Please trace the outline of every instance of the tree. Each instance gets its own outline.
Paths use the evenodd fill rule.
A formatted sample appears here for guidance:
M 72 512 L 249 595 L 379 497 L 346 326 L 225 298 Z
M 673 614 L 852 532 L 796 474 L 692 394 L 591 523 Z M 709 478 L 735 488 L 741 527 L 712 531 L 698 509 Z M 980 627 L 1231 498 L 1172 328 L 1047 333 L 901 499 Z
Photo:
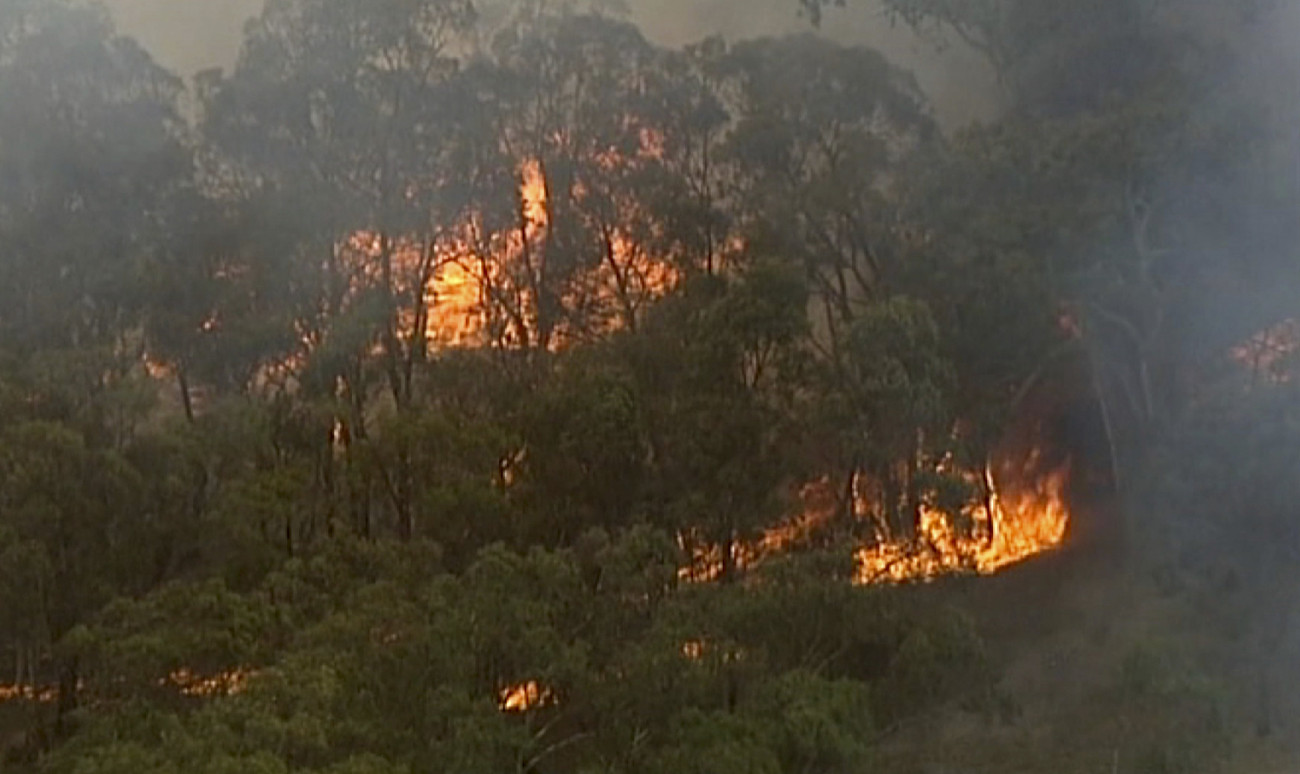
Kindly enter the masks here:
M 842 48 L 810 36 L 738 44 L 721 63 L 726 93 L 732 95 L 735 123 L 726 143 L 738 227 L 753 255 L 778 258 L 804 268 L 819 307 L 814 314 L 821 334 L 834 351 L 861 307 L 889 293 L 895 235 L 888 189 L 906 156 L 932 136 L 933 128 L 915 83 L 874 51 L 861 48 Z
M 877 592 L 826 579 L 816 562 L 764 577 L 759 585 L 682 585 L 675 542 L 663 532 L 586 533 L 573 549 L 516 551 L 490 546 L 462 573 L 444 573 L 423 546 L 345 540 L 309 560 L 295 560 L 250 594 L 236 594 L 219 582 L 180 584 L 110 606 L 79 638 L 92 692 L 117 698 L 93 714 L 76 738 L 42 762 L 50 771 L 166 770 L 190 759 L 271 771 L 462 771 L 562 771 L 587 768 L 620 772 L 661 771 L 673 766 L 761 766 L 770 771 L 852 770 L 863 760 L 876 725 L 871 686 L 925 674 L 907 711 L 919 712 L 982 684 L 977 654 L 962 623 L 946 615 L 910 614 L 883 604 Z M 948 663 L 902 655 L 920 639 L 948 649 Z M 792 641 L 778 624 L 791 618 L 818 622 Z M 867 665 L 861 656 L 874 651 L 886 660 Z M 890 675 L 878 683 L 867 672 Z
M 63 418 L 76 420 L 111 444 L 128 438 L 134 416 L 113 403 L 132 390 L 131 378 L 138 375 L 143 352 L 138 327 L 145 303 L 143 266 L 163 249 L 176 212 L 171 203 L 193 184 L 192 169 L 176 107 L 181 83 L 156 65 L 134 42 L 115 36 L 104 12 L 64 2 L 33 3 L 10 1 L 0 9 L 0 35 L 6 50 L 0 65 L 0 96 L 9 107 L 0 122 L 0 276 L 3 292 L 0 326 L 11 353 L 49 382 L 48 405 L 62 403 Z
M 441 261 L 441 249 L 465 205 L 465 181 L 455 177 L 458 131 L 455 44 L 473 19 L 472 7 L 458 0 L 433 0 L 417 3 L 328 3 L 308 0 L 271 3 L 251 29 L 236 71 L 228 78 L 209 78 L 205 86 L 204 131 L 230 164 L 236 182 L 275 208 L 317 203 L 311 222 L 299 221 L 289 240 L 273 242 L 272 249 L 288 251 L 301 292 L 294 301 L 296 330 L 313 384 L 347 407 L 341 417 L 347 442 L 367 440 L 366 416 L 375 377 L 381 378 L 396 409 L 406 412 L 414 400 L 416 370 L 429 353 L 430 286 Z M 412 536 L 412 474 L 405 450 L 387 474 L 393 485 L 385 489 L 400 534 Z
M 798 421 L 797 389 L 804 372 L 802 347 L 806 334 L 806 291 L 798 276 L 777 266 L 759 266 L 733 280 L 702 274 L 656 308 L 642 335 L 624 344 L 644 410 L 649 452 L 648 510 L 654 523 L 678 529 L 699 557 L 718 565 L 702 569 L 733 579 L 746 545 L 754 541 L 762 529 L 779 521 L 784 488 L 791 484 L 788 463 L 795 456 Z
M 3 640 L 23 661 L 19 682 L 32 686 L 58 672 L 57 728 L 63 732 L 78 701 L 79 664 L 63 650 L 67 634 L 114 594 L 140 592 L 155 582 L 157 536 L 175 527 L 126 456 L 152 403 L 143 368 L 142 321 L 148 304 L 142 267 L 163 252 L 179 210 L 173 203 L 193 189 L 192 161 L 177 110 L 180 82 L 153 63 L 135 43 L 115 35 L 104 10 L 65 2 L 34 3 L 13 1 L 0 4 L 0 97 L 7 106 L 0 122 L 0 330 L 6 342 L 5 389 L 9 410 L 0 432 L 6 441 L 0 471 L 0 496 L 6 502 L 0 528 L 13 542 L 6 555 L 9 630 Z
M 1019 0 L 975 0 L 969 3 L 946 0 L 884 0 L 884 11 L 894 20 L 932 38 L 938 46 L 949 45 L 955 40 L 982 54 L 995 69 L 1008 95 L 1008 108 L 1055 116 L 1100 108 L 1109 97 L 1131 95 L 1145 83 L 1168 75 L 1168 64 L 1184 54 L 1190 38 L 1209 44 L 1223 28 L 1255 20 L 1272 1 L 1235 3 L 1231 8 L 1217 8 L 1189 0 L 1171 3 L 1154 3 L 1143 0 L 1109 0 L 1084 8 L 1069 2 L 1030 2 Z M 800 0 L 800 5 L 818 21 L 823 6 L 845 6 L 844 0 Z
M 0 461 L 0 493 L 5 509 L 4 529 L 21 544 L 35 552 L 19 565 L 35 583 L 23 591 L 29 595 L 21 606 L 29 611 L 27 632 L 15 632 L 18 642 L 45 650 L 62 645 L 64 636 L 118 592 L 146 588 L 149 578 L 138 570 L 148 566 L 148 544 L 140 545 L 144 524 L 134 517 L 141 487 L 140 475 L 115 453 L 88 448 L 83 438 L 62 427 L 48 423 L 28 422 L 9 427 L 4 434 L 4 459 Z M 66 721 L 78 705 L 79 664 L 75 655 L 60 654 L 57 660 L 58 678 L 57 730 L 67 732 Z
M 667 126 L 683 97 L 666 81 L 665 54 L 650 44 L 633 25 L 596 15 L 560 13 L 538 15 L 501 31 L 494 41 L 491 58 L 470 74 L 488 99 L 488 133 L 477 147 L 477 213 L 468 225 L 464 258 L 482 296 L 489 338 L 496 345 L 543 352 L 621 328 L 636 327 L 650 302 L 664 294 L 674 282 L 674 236 L 664 210 L 683 189 L 664 164 L 679 139 Z

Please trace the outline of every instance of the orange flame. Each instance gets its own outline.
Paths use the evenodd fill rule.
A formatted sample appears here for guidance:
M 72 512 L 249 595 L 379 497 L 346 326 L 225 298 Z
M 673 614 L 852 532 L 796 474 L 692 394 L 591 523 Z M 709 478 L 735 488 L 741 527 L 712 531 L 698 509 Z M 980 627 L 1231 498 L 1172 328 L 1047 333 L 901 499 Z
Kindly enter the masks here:
M 999 489 L 991 471 L 987 471 L 988 503 L 969 503 L 960 515 L 972 528 L 962 531 L 951 516 L 938 508 L 922 507 L 916 536 L 909 539 L 884 539 L 855 551 L 857 567 L 855 582 L 861 585 L 933 580 L 943 576 L 967 573 L 991 575 L 1035 556 L 1061 548 L 1065 542 L 1071 517 L 1065 494 L 1072 470 L 1069 461 L 1044 474 L 1036 472 L 1043 456 L 1035 450 L 1019 469 L 1008 462 L 999 467 L 1011 485 Z M 835 516 L 838 508 L 828 477 L 803 487 L 798 496 L 804 505 L 803 513 L 766 532 L 757 542 L 733 544 L 733 564 L 738 570 L 754 566 L 767 557 L 782 554 L 814 534 Z M 679 540 L 692 559 L 677 575 L 684 582 L 710 582 L 723 576 L 722 548 L 711 545 L 689 545 L 685 535 Z M 860 502 L 855 512 L 867 510 Z
M 554 698 L 551 691 L 536 681 L 529 681 L 505 688 L 501 692 L 499 698 L 499 706 L 502 711 L 509 712 L 523 712 L 543 706 L 552 702 Z
M 550 224 L 550 217 L 548 207 L 548 195 L 546 178 L 540 162 L 536 160 L 529 160 L 520 166 L 520 198 L 524 217 L 528 230 L 535 233 L 545 230 Z
M 505 332 L 497 334 L 500 343 L 517 347 L 533 340 L 539 320 L 538 301 L 552 228 L 551 194 L 543 165 L 535 159 L 523 162 L 518 169 L 519 220 L 514 228 L 501 233 L 484 233 L 477 215 L 472 215 L 456 229 L 458 236 L 440 247 L 439 267 L 427 289 L 430 338 L 438 343 L 467 346 L 488 344 L 484 335 L 489 323 L 489 307 L 495 305 L 503 313 Z M 650 300 L 663 296 L 677 281 L 677 273 L 669 261 L 649 253 L 617 223 L 605 223 L 598 228 L 606 256 L 575 279 L 560 300 L 565 307 L 576 309 L 604 308 L 615 310 L 609 316 L 589 322 L 591 330 L 569 330 L 563 320 L 556 320 L 548 346 L 558 349 L 577 340 L 580 335 L 609 333 L 628 325 Z M 579 180 L 565 195 L 579 201 L 589 194 Z M 622 221 L 633 216 L 620 210 Z
M 888 542 L 862 549 L 857 554 L 859 583 L 901 582 L 932 579 L 940 576 L 965 572 L 990 575 L 1034 556 L 1059 548 L 1065 542 L 1070 514 L 1064 497 L 1070 469 L 1067 464 L 1017 493 L 1005 496 L 993 489 L 989 504 L 969 507 L 966 515 L 977 528 L 967 535 L 954 526 L 949 515 L 934 508 L 923 508 L 917 538 L 906 542 Z
M 6 684 L 0 686 L 0 704 L 20 700 L 34 701 L 41 703 L 52 703 L 57 697 L 59 689 L 55 686 L 37 686 Z

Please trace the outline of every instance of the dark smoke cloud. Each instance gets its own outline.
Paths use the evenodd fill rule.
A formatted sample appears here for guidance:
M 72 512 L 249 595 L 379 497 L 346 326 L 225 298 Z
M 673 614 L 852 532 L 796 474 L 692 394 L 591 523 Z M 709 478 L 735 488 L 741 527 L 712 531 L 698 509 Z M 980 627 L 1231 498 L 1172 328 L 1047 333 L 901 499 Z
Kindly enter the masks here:
M 895 63 L 914 72 L 935 106 L 937 116 L 945 125 L 954 126 L 991 116 L 996 110 L 998 92 L 991 73 L 975 53 L 955 46 L 941 51 L 902 28 L 893 27 L 871 0 L 855 0 L 849 9 L 828 12 L 821 33 L 842 43 L 864 44 L 879 49 Z M 187 77 L 203 69 L 231 65 L 237 53 L 244 22 L 259 10 L 263 0 L 104 0 L 113 12 L 122 32 L 136 37 L 165 66 Z M 634 18 L 654 41 L 678 46 L 716 33 L 730 39 L 808 31 L 808 20 L 799 16 L 797 0 L 630 0 Z

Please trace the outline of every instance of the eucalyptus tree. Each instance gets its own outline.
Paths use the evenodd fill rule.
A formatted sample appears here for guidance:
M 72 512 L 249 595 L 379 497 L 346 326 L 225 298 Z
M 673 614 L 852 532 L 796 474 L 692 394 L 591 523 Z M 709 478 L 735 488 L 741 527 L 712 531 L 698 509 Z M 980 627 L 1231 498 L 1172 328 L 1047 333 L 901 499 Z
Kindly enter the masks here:
M 868 48 L 839 46 L 809 35 L 740 43 L 716 64 L 722 73 L 720 93 L 734 120 L 726 144 L 737 227 L 752 253 L 779 256 L 805 268 L 817 301 L 814 318 L 833 348 L 862 307 L 890 294 L 896 234 L 890 192 L 910 154 L 933 138 L 935 131 L 923 97 L 911 77 Z
M 697 570 L 729 580 L 738 578 L 749 549 L 788 514 L 788 493 L 802 481 L 798 462 L 804 436 L 802 405 L 807 378 L 807 289 L 801 277 L 786 266 L 766 263 L 753 266 L 738 276 L 699 274 L 687 280 L 679 291 L 654 308 L 641 335 L 616 343 L 622 351 L 621 358 L 635 378 L 636 407 L 646 448 L 642 509 L 654 523 L 673 529 L 689 549 Z
M 426 352 L 425 330 L 398 312 L 426 318 L 426 292 L 438 255 L 437 244 L 463 207 L 451 157 L 456 151 L 456 44 L 473 18 L 469 5 L 452 0 L 411 3 L 329 3 L 291 0 L 271 3 L 250 27 L 236 70 L 205 85 L 204 131 L 254 195 L 275 196 L 282 215 L 303 214 L 293 225 L 298 261 L 304 266 L 311 294 L 302 300 L 304 337 L 328 351 L 330 316 L 356 320 L 357 335 L 381 347 L 381 372 L 396 403 L 410 402 L 412 362 Z M 364 394 L 364 384 L 350 388 Z
M 71 2 L 0 2 L 0 236 L 0 337 L 3 341 L 4 450 L 0 464 L 0 532 L 6 536 L 3 648 L 17 651 L 27 663 L 23 683 L 58 677 L 57 717 L 60 727 L 78 703 L 78 664 L 61 651 L 67 635 L 113 594 L 143 592 L 156 578 L 155 536 L 173 529 L 172 513 L 151 508 L 141 474 L 124 456 L 135 444 L 153 395 L 144 371 L 145 339 L 141 332 L 150 307 L 147 268 L 165 254 L 193 187 L 193 167 L 177 105 L 182 83 L 153 62 L 135 42 L 116 35 L 104 9 Z
M 1005 91 L 1005 108 L 1060 114 L 1099 107 L 1108 94 L 1125 91 L 1164 67 L 1168 56 L 1175 53 L 1189 33 L 1194 36 L 1213 26 L 1229 26 L 1262 13 L 1275 0 L 1252 0 L 1227 5 L 1199 0 L 1156 2 L 1149 0 L 1104 0 L 1086 5 L 1055 0 L 1036 2 L 1030 0 L 882 0 L 880 9 L 893 21 L 906 25 L 938 46 L 963 45 L 982 55 L 993 67 Z M 799 5 L 818 23 L 824 7 L 853 5 L 855 0 L 799 0 Z
M 979 417 L 988 434 L 1019 409 L 1018 402 L 1044 374 L 1063 373 L 1062 357 L 1080 363 L 1110 444 L 1111 476 L 1123 490 L 1146 487 L 1132 471 L 1145 469 L 1147 455 L 1196 418 L 1233 347 L 1293 315 L 1296 187 L 1293 132 L 1279 121 L 1275 96 L 1256 44 L 1281 18 L 1270 2 L 1227 5 L 1192 3 L 1104 3 L 1097 14 L 1066 4 L 971 3 L 896 3 L 896 10 L 913 24 L 959 26 L 996 51 L 1013 94 L 1008 115 L 989 125 L 968 128 L 915 169 L 908 183 L 909 219 L 923 236 L 912 244 L 913 292 L 933 300 L 958 370 L 963 417 Z
M 282 253 L 295 292 L 293 330 L 301 345 L 293 356 L 307 392 L 338 403 L 343 442 L 364 444 L 369 437 L 368 411 L 380 385 L 399 414 L 412 406 L 418 367 L 429 355 L 430 285 L 466 204 L 459 155 L 466 111 L 456 77 L 463 36 L 474 18 L 472 6 L 460 0 L 409 2 L 322 2 L 314 0 L 277 0 L 250 25 L 238 63 L 231 75 L 210 77 L 204 86 L 203 127 L 237 193 L 254 207 L 277 214 L 276 225 L 288 232 L 252 249 Z M 399 532 L 409 535 L 413 527 L 411 470 L 402 458 L 395 469 L 379 469 L 380 486 Z M 368 493 L 356 494 L 357 526 L 369 529 Z
M 667 125 L 681 98 L 669 80 L 668 53 L 649 43 L 634 26 L 607 16 L 561 12 L 532 15 L 502 29 L 495 38 L 489 54 L 472 73 L 488 98 L 493 129 L 481 145 L 480 165 L 514 173 L 514 177 L 491 178 L 486 170 L 477 178 L 498 184 L 480 188 L 482 227 L 474 229 L 467 260 L 485 298 L 489 337 L 496 345 L 542 352 L 621 328 L 635 328 L 648 304 L 672 286 L 675 239 L 665 212 L 683 188 L 663 159 L 678 140 Z
M 804 345 L 817 355 L 816 377 L 808 384 L 823 398 L 810 408 L 809 423 L 821 442 L 809 444 L 822 469 L 836 481 L 842 513 L 852 516 L 868 475 L 888 492 L 910 492 L 910 497 L 875 496 L 875 505 L 890 513 L 891 533 L 900 533 L 895 511 L 905 499 L 915 521 L 923 495 L 920 481 L 944 457 L 956 418 L 949 405 L 953 393 L 939 347 L 941 339 L 923 296 L 908 301 L 909 250 L 916 237 L 903 218 L 902 182 L 918 155 L 935 151 L 939 139 L 923 97 L 913 80 L 874 51 L 858 47 L 842 47 L 809 35 L 741 43 L 712 61 L 720 100 L 733 117 L 723 145 L 727 192 L 726 207 L 748 255 L 773 259 L 795 268 L 807 281 L 812 332 Z
M 120 443 L 131 433 L 131 412 L 123 410 L 144 353 L 139 328 L 146 304 L 144 267 L 163 250 L 178 212 L 173 203 L 192 185 L 192 166 L 177 108 L 181 82 L 155 64 L 135 42 L 116 36 L 103 10 L 63 2 L 33 3 L 10 0 L 0 7 L 0 97 L 6 106 L 0 118 L 0 333 L 42 394 L 32 398 L 62 419 L 76 419 L 105 443 Z
M 217 582 L 186 583 L 113 604 L 80 640 L 90 691 L 108 698 L 88 713 L 82 732 L 41 761 L 42 770 L 109 774 L 199 766 L 198 771 L 383 772 L 554 772 L 589 769 L 616 772 L 859 770 L 882 728 L 987 685 L 978 642 L 962 620 L 920 604 L 894 603 L 846 581 L 840 557 L 821 559 L 816 572 L 793 566 L 774 568 L 753 585 L 695 585 L 679 580 L 677 548 L 667 534 L 636 528 L 614 533 L 588 532 L 566 550 L 486 548 L 462 573 L 447 573 L 427 546 L 344 540 L 309 560 L 293 563 L 251 593 L 237 593 Z M 833 563 L 840 575 L 821 575 Z

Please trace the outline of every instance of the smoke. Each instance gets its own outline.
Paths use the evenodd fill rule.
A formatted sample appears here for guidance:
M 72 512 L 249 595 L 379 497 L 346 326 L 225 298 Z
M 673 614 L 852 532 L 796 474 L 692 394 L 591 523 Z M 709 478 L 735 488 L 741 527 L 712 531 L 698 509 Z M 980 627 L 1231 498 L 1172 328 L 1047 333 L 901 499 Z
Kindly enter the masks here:
M 187 78 L 202 70 L 214 67 L 228 67 L 234 62 L 242 36 L 243 23 L 261 9 L 263 0 L 103 0 L 113 14 L 120 31 L 135 38 L 165 67 Z
M 921 41 L 906 27 L 892 25 L 873 0 L 855 0 L 848 9 L 829 9 L 819 32 L 840 43 L 865 45 L 877 49 L 897 65 L 914 73 L 932 102 L 939 122 L 946 127 L 960 126 L 996 114 L 999 93 L 991 70 L 977 54 L 956 44 L 938 51 L 932 41 Z M 263 0 L 105 0 L 123 33 L 136 37 L 162 65 L 187 78 L 206 68 L 232 66 L 239 48 L 243 24 L 260 10 Z M 798 0 L 631 0 L 632 16 L 650 39 L 663 45 L 680 46 L 715 34 L 731 40 L 809 31 L 809 21 L 798 13 Z
M 1243 85 L 1260 90 L 1264 101 L 1272 107 L 1272 118 L 1291 152 L 1293 164 L 1300 158 L 1300 91 L 1296 88 L 1300 80 L 1300 27 L 1300 3 L 1287 2 L 1267 16 L 1255 29 L 1242 71 Z
M 875 0 L 854 0 L 844 9 L 827 9 L 819 33 L 844 45 L 865 45 L 881 52 L 896 65 L 913 73 L 933 104 L 937 118 L 944 127 L 957 127 L 996 115 L 1001 98 L 993 71 L 977 53 L 956 42 L 939 50 L 933 40 L 922 40 L 903 25 L 892 25 Z M 715 33 L 731 40 L 809 31 L 810 21 L 799 14 L 797 0 L 633 0 L 633 16 L 649 38 L 666 45 L 681 45 Z

